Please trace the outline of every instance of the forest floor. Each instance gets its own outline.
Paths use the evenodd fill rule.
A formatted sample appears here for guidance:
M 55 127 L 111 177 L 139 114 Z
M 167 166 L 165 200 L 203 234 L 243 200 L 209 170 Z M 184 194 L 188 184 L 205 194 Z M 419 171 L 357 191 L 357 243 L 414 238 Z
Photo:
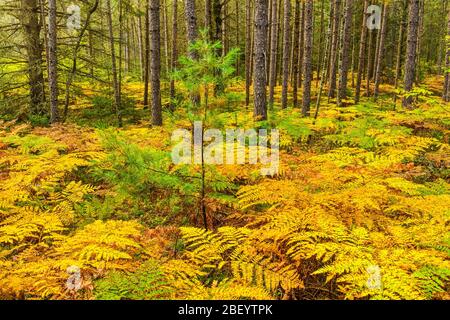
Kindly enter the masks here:
M 438 95 L 442 77 L 427 78 L 415 97 L 417 106 L 413 111 L 403 109 L 393 87 L 382 85 L 379 99 L 363 98 L 360 104 L 339 108 L 323 97 L 318 119 L 302 118 L 299 109 L 281 110 L 277 103 L 269 112 L 269 120 L 259 126 L 278 129 L 281 133 L 279 174 L 272 177 L 261 176 L 258 164 L 207 166 L 205 202 L 209 232 L 204 229 L 200 209 L 200 166 L 173 165 L 170 158 L 172 131 L 192 127 L 184 108 L 164 115 L 165 126 L 149 127 L 149 117 L 141 102 L 142 85 L 132 83 L 124 85 L 124 128 L 117 130 L 109 96 L 102 89 L 79 83 L 85 98 L 72 102 L 69 119 L 65 124 L 43 127 L 12 121 L 0 121 L 0 298 L 55 299 L 79 298 L 116 299 L 155 299 L 178 298 L 205 299 L 266 298 L 325 299 L 449 299 L 450 145 L 450 107 Z M 208 128 L 254 128 L 251 109 L 244 106 L 243 84 L 237 81 L 228 89 L 225 97 L 212 99 Z M 277 86 L 275 100 L 280 101 L 281 88 Z

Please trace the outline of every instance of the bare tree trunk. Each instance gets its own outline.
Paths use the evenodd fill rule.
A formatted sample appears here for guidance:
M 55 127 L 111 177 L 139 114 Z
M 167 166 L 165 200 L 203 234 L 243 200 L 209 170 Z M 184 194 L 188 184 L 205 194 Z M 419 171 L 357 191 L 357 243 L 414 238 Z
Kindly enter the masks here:
M 360 100 L 361 85 L 362 79 L 362 75 L 364 67 L 365 59 L 366 44 L 367 34 L 367 28 L 366 24 L 367 16 L 366 16 L 368 5 L 368 0 L 364 0 L 364 4 L 363 19 L 361 27 L 361 32 L 359 52 L 358 71 L 356 84 L 355 95 L 355 104 L 358 104 Z
M 172 49 L 171 68 L 172 73 L 176 68 L 177 67 L 178 53 L 177 41 L 178 35 L 178 1 L 174 0 L 173 3 L 173 7 L 172 36 Z M 175 80 L 171 78 L 170 87 L 170 108 L 173 112 L 175 109 Z
M 276 84 L 276 70 L 278 42 L 278 16 L 277 11 L 278 7 L 277 4 L 277 0 L 271 0 L 272 9 L 271 26 L 271 49 L 269 73 L 269 106 L 273 106 L 274 102 L 274 91 Z
M 267 14 L 268 8 L 268 0 L 255 0 L 255 34 L 254 38 L 255 43 L 254 66 L 254 116 L 256 120 L 267 120 L 266 90 L 266 60 L 265 62 L 266 53 L 268 18 Z
M 444 90 L 444 96 L 443 94 L 444 101 L 449 102 L 450 100 L 450 47 L 448 39 L 446 42 L 446 68 L 445 75 Z M 449 10 L 448 16 L 447 37 L 450 38 L 450 12 Z
M 290 25 L 291 5 L 290 0 L 284 0 L 284 28 L 283 63 L 283 71 L 282 94 L 282 109 L 287 108 L 288 98 L 288 92 L 289 70 L 290 46 Z
M 298 63 L 299 67 L 299 73 L 297 79 L 297 86 L 301 88 L 303 81 L 303 68 L 304 52 L 305 24 L 305 3 L 306 2 L 302 1 L 301 15 L 300 30 L 300 34 L 299 45 L 300 49 L 299 54 L 299 59 Z
M 140 68 L 141 80 L 145 82 L 145 57 L 143 45 L 142 26 L 142 20 L 140 15 L 139 14 L 138 21 L 138 36 L 139 56 L 139 60 Z
M 49 52 L 48 71 L 49 71 L 48 78 L 49 83 L 50 105 L 50 116 L 51 114 L 50 122 L 55 123 L 59 121 L 58 98 L 58 85 L 57 81 L 58 77 L 57 68 L 57 31 L 56 10 L 57 12 L 56 4 L 56 0 L 49 0 L 49 15 L 48 38 L 48 48 Z
M 164 48 L 165 66 L 166 76 L 170 75 L 169 74 L 170 66 L 169 59 L 170 55 L 169 50 L 169 32 L 168 21 L 167 4 L 166 0 L 163 0 L 163 5 L 162 3 L 163 8 L 163 12 L 164 42 Z
M 303 90 L 303 97 L 302 112 L 303 116 L 309 116 L 310 111 L 311 95 L 312 68 L 312 61 L 313 39 L 313 0 L 306 0 L 305 9 L 305 38 L 303 68 L 304 77 Z
M 28 62 L 28 72 L 30 92 L 30 110 L 31 114 L 38 114 L 42 112 L 45 103 L 44 90 L 44 80 L 42 67 L 43 63 L 42 58 L 42 45 L 40 39 L 40 34 L 41 28 L 38 19 L 38 5 L 37 0 L 21 0 L 21 23 L 24 30 Z
M 187 26 L 187 36 L 189 44 L 194 43 L 197 39 L 198 34 L 197 33 L 197 20 L 195 6 L 195 0 L 185 0 L 185 14 Z M 200 97 L 199 93 L 191 93 L 191 100 L 194 105 L 200 105 Z M 198 60 L 198 53 L 194 50 L 189 50 L 188 55 L 193 59 Z
M 377 98 L 379 94 L 379 89 L 381 74 L 382 73 L 383 59 L 385 51 L 384 48 L 387 29 L 387 20 L 388 18 L 389 6 L 387 2 L 385 5 L 384 3 L 383 14 L 382 23 L 380 37 L 380 41 L 379 45 L 377 61 L 376 66 L 375 85 L 374 92 L 374 97 Z
M 145 5 L 145 27 L 144 31 L 145 35 L 145 42 L 144 65 L 144 97 L 143 102 L 145 110 L 149 108 L 149 87 L 150 65 L 150 15 L 149 10 L 150 4 L 150 0 L 146 0 Z
M 397 48 L 396 67 L 395 78 L 394 85 L 397 90 L 398 86 L 398 82 L 400 78 L 401 74 L 402 55 L 403 51 L 403 43 L 405 26 L 407 22 L 406 21 L 407 17 L 406 16 L 407 14 L 408 0 L 404 0 L 403 3 L 403 8 L 402 19 L 400 25 L 398 40 Z
M 213 0 L 205 0 L 205 15 L 204 28 L 208 30 L 209 39 L 211 40 L 213 37 L 212 18 L 212 12 L 211 1 Z
M 412 90 L 415 76 L 415 70 L 417 47 L 418 34 L 419 20 L 419 0 L 410 0 L 409 17 L 408 35 L 407 42 L 407 53 L 405 67 L 404 89 L 407 94 Z M 412 108 L 412 96 L 404 96 L 402 103 L 405 108 L 410 109 Z
M 320 78 L 322 61 L 323 55 L 323 45 L 324 31 L 325 33 L 324 27 L 325 29 L 324 20 L 324 7 L 325 5 L 324 0 L 322 0 L 321 3 L 320 27 L 319 45 L 318 52 L 318 60 L 316 72 L 316 88 L 318 87 Z
M 245 61 L 246 83 L 246 105 L 248 108 L 250 101 L 250 96 L 251 76 L 251 58 L 252 60 L 251 53 L 251 11 L 252 13 L 251 6 L 251 0 L 246 0 L 246 30 L 245 53 Z
M 342 100 L 347 99 L 348 68 L 349 69 L 350 46 L 351 40 L 352 16 L 352 12 L 353 0 L 346 0 L 345 3 L 344 18 L 342 40 L 342 48 L 340 56 L 339 84 L 338 89 L 337 102 L 338 106 L 342 106 Z
M 372 57 L 373 45 L 373 36 L 374 32 L 373 30 L 369 30 L 369 31 L 368 52 L 367 57 L 366 80 L 366 96 L 370 98 L 370 87 L 371 73 L 373 61 Z
M 161 96 L 160 87 L 161 65 L 160 42 L 160 7 L 159 0 L 150 0 L 150 27 L 151 49 L 151 76 L 152 108 L 152 124 L 156 126 L 162 126 L 162 117 Z
M 295 0 L 294 28 L 293 37 L 293 44 L 292 67 L 292 71 L 291 84 L 293 92 L 293 104 L 294 108 L 298 108 L 298 83 L 299 69 L 298 58 L 299 52 L 300 16 L 300 0 Z
M 334 0 L 334 12 L 333 35 L 333 39 L 331 49 L 331 54 L 330 81 L 328 97 L 330 101 L 330 99 L 335 97 L 336 93 L 337 78 L 338 60 L 339 56 L 340 22 L 340 14 L 341 0 Z
M 327 78 L 326 79 L 326 74 L 328 69 L 328 65 L 330 61 L 329 59 L 324 59 L 320 79 L 320 83 L 317 95 L 316 106 L 316 108 L 314 116 L 314 121 L 318 118 L 321 100 L 324 84 Z M 330 46 L 331 40 L 330 38 L 331 34 L 332 23 L 332 19 L 330 19 L 325 37 L 325 47 L 324 52 L 327 53 Z M 330 17 L 334 16 L 333 15 L 333 6 L 331 6 L 330 11 Z
M 113 78 L 114 100 L 114 105 L 118 121 L 118 126 L 122 128 L 121 104 L 121 100 L 119 84 L 118 77 L 116 61 L 116 57 L 114 41 L 114 37 L 112 19 L 111 0 L 106 1 L 109 35 L 110 40 L 111 60 L 112 72 Z

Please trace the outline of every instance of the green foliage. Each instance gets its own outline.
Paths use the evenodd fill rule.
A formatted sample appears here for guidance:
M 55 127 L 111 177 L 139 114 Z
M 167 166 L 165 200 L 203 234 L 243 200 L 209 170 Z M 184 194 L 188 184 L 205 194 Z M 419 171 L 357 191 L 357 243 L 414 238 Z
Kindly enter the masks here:
M 170 289 L 157 261 L 149 260 L 132 273 L 116 271 L 111 272 L 104 278 L 96 281 L 94 295 L 97 300 L 158 300 L 167 299 L 170 293 Z

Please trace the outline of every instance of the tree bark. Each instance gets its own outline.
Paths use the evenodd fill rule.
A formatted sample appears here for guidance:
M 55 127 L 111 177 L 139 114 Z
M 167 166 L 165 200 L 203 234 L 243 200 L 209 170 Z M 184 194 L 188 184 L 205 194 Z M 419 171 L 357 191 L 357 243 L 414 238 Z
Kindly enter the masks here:
M 48 49 L 49 53 L 48 70 L 49 91 L 50 99 L 50 122 L 55 123 L 59 121 L 58 98 L 58 90 L 57 55 L 57 31 L 56 10 L 57 12 L 56 4 L 56 0 L 49 0 L 49 14 L 48 37 Z
M 269 106 L 273 106 L 274 102 L 274 91 L 276 84 L 276 67 L 277 61 L 278 39 L 278 16 L 277 11 L 278 7 L 277 4 L 277 0 L 271 0 L 272 9 L 271 10 L 272 14 L 271 19 L 271 48 L 269 74 Z
M 174 72 L 177 66 L 178 54 L 177 37 L 178 39 L 178 1 L 174 0 L 173 5 L 172 37 L 172 44 L 171 71 Z M 170 110 L 173 111 L 175 110 L 175 81 L 172 77 L 170 84 Z
M 144 28 L 145 38 L 144 67 L 144 97 L 143 102 L 145 110 L 149 108 L 149 87 L 150 65 L 150 30 L 149 32 L 150 26 L 150 15 L 149 10 L 150 4 L 150 0 L 146 0 L 145 5 L 145 30 Z
M 339 51 L 340 27 L 340 14 L 341 0 L 334 0 L 333 5 L 334 5 L 333 30 L 333 37 L 331 49 L 331 53 L 330 60 L 331 58 L 330 71 L 330 80 L 328 97 L 330 101 L 330 99 L 335 97 L 336 93 L 337 74 L 338 64 Z
M 187 36 L 189 44 L 194 43 L 197 39 L 198 35 L 197 28 L 197 21 L 195 5 L 195 0 L 185 0 L 185 16 L 186 20 Z M 200 105 L 200 97 L 199 93 L 191 93 L 191 100 L 194 105 Z M 189 50 L 188 53 L 191 58 L 198 61 L 198 53 L 194 50 Z
M 382 73 L 383 59 L 385 51 L 385 49 L 384 51 L 387 28 L 387 22 L 388 18 L 389 6 L 387 2 L 385 5 L 384 3 L 383 14 L 382 23 L 380 37 L 380 41 L 379 45 L 377 61 L 376 66 L 375 85 L 374 92 L 374 97 L 377 98 L 379 94 L 379 89 L 381 74 Z
M 367 16 L 368 0 L 364 0 L 364 4 L 363 19 L 361 27 L 361 32 L 359 52 L 358 71 L 355 92 L 355 104 L 358 104 L 360 100 L 361 85 L 362 79 L 362 75 L 364 67 L 365 59 L 366 46 L 367 32 L 367 25 L 366 27 Z
M 160 7 L 159 0 L 150 0 L 150 27 L 151 49 L 151 76 L 152 108 L 152 124 L 156 126 L 161 126 L 163 122 L 162 118 L 161 95 L 160 88 L 161 64 L 160 42 Z
M 446 68 L 445 72 L 444 93 L 443 97 L 446 102 L 450 102 L 450 44 L 448 40 L 445 42 L 446 54 Z M 450 38 L 450 12 L 449 10 L 448 16 L 447 37 Z
M 403 49 L 403 43 L 405 26 L 407 22 L 405 20 L 407 19 L 406 14 L 407 14 L 408 0 L 404 0 L 403 3 L 403 9 L 402 16 L 400 24 L 398 40 L 397 48 L 396 67 L 395 78 L 394 85 L 397 90 L 398 86 L 398 82 L 400 78 L 401 74 L 402 55 Z
M 291 5 L 290 0 L 284 0 L 284 34 L 283 41 L 284 39 L 283 52 L 283 71 L 282 94 L 282 109 L 287 108 L 288 98 L 288 91 L 289 69 L 290 43 L 290 33 L 291 35 L 290 26 Z
M 300 0 L 295 0 L 294 28 L 293 35 L 293 44 L 292 67 L 292 71 L 291 84 L 293 92 L 293 104 L 294 108 L 298 108 L 298 85 L 299 67 L 298 60 L 299 52 L 300 16 Z
M 352 17 L 352 12 L 353 0 L 346 0 L 345 3 L 344 19 L 342 39 L 342 48 L 340 58 L 339 78 L 338 95 L 338 100 L 337 102 L 338 106 L 342 106 L 342 100 L 347 99 L 347 91 L 348 75 L 349 65 L 350 49 L 351 39 Z
M 255 51 L 254 58 L 254 116 L 256 120 L 267 120 L 266 90 L 266 60 L 265 62 L 266 53 L 268 18 L 267 14 L 268 8 L 268 0 L 255 0 L 255 34 L 254 38 L 255 43 L 254 50 Z
M 407 43 L 407 50 L 405 68 L 404 85 L 404 89 L 407 94 L 412 90 L 415 76 L 415 69 L 417 49 L 418 34 L 419 20 L 419 0 L 410 0 L 409 17 L 409 21 Z M 404 107 L 408 109 L 412 109 L 412 100 L 413 100 L 411 96 L 403 97 L 402 103 Z
M 303 90 L 303 97 L 302 112 L 303 116 L 309 116 L 310 111 L 311 95 L 312 68 L 312 61 L 313 39 L 313 0 L 306 0 L 305 7 L 305 36 L 303 68 L 304 77 Z
M 251 58 L 252 60 L 251 53 L 251 11 L 252 13 L 251 6 L 251 0 L 246 0 L 246 30 L 245 53 L 245 61 L 246 83 L 246 106 L 248 107 L 250 103 L 250 96 L 251 76 Z
M 42 53 L 42 45 L 40 39 L 40 34 L 41 28 L 38 17 L 38 4 L 37 0 L 21 0 L 21 23 L 24 30 L 28 64 L 28 72 L 30 96 L 30 114 L 38 114 L 42 112 L 45 103 L 44 90 L 44 85 Z
M 106 0 L 106 4 L 108 23 L 109 36 L 110 42 L 111 63 L 113 79 L 114 99 L 114 105 L 118 121 L 118 126 L 122 128 L 121 104 L 121 100 L 119 84 L 118 77 L 116 59 L 113 28 L 112 19 L 111 0 Z

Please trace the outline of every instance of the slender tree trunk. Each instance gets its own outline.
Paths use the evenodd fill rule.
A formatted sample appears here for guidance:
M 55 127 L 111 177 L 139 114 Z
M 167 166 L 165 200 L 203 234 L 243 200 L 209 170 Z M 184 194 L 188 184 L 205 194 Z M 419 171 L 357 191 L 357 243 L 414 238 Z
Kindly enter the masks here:
M 303 68 L 304 77 L 303 90 L 303 97 L 302 112 L 303 116 L 309 116 L 310 111 L 311 95 L 312 68 L 312 61 L 313 39 L 313 0 L 306 0 L 305 9 L 305 38 Z
M 271 49 L 269 73 L 269 106 L 273 106 L 274 102 L 274 91 L 276 84 L 276 70 L 278 42 L 278 16 L 277 11 L 278 7 L 277 4 L 277 0 L 271 0 L 272 9 L 271 26 Z
M 385 42 L 387 30 L 387 22 L 388 18 L 389 6 L 387 2 L 384 6 L 383 10 L 382 27 L 381 25 L 380 41 L 379 45 L 377 61 L 376 66 L 375 85 L 374 92 L 374 97 L 377 98 L 379 94 L 379 88 L 382 70 L 383 63 L 383 59 L 385 52 L 384 48 L 385 46 Z
M 41 29 L 38 17 L 38 5 L 37 0 L 21 0 L 21 21 L 24 31 L 28 62 L 28 71 L 30 94 L 30 114 L 39 114 L 43 109 L 45 103 L 44 92 L 44 80 L 42 66 L 43 66 L 42 55 L 42 45 L 40 39 L 40 33 Z
M 293 37 L 293 45 L 292 68 L 292 73 L 291 84 L 293 92 L 293 104 L 294 108 L 298 108 L 298 83 L 299 69 L 298 58 L 299 52 L 300 16 L 300 0 L 295 0 L 294 28 Z
M 299 73 L 297 79 L 297 86 L 301 88 L 303 81 L 303 68 L 304 52 L 305 24 L 305 3 L 306 2 L 302 1 L 301 16 L 300 31 L 299 48 L 300 46 L 299 57 L 299 63 L 298 61 L 299 69 Z
M 405 92 L 408 93 L 412 90 L 415 76 L 415 69 L 417 49 L 418 32 L 419 22 L 419 0 L 410 0 L 409 17 L 408 33 L 407 42 L 407 50 L 405 67 L 404 88 Z M 412 109 L 412 104 L 413 100 L 411 96 L 404 96 L 402 102 L 403 106 L 408 109 Z
M 185 0 L 185 14 L 187 26 L 187 36 L 189 44 L 193 44 L 197 39 L 198 35 L 197 28 L 197 21 L 195 5 L 195 0 Z M 198 92 L 194 93 L 191 93 L 191 100 L 194 105 L 200 105 L 200 96 Z M 194 50 L 189 50 L 188 55 L 193 59 L 198 61 L 198 53 Z
M 368 0 L 364 0 L 364 4 L 363 19 L 361 27 L 361 32 L 359 52 L 358 71 L 356 84 L 355 95 L 355 104 L 358 104 L 360 100 L 361 85 L 362 79 L 362 75 L 364 67 L 365 59 L 366 46 L 367 32 L 367 24 L 366 26 L 367 16 Z
M 284 34 L 283 57 L 283 72 L 282 95 L 282 109 L 287 108 L 288 99 L 289 67 L 290 45 L 290 36 L 291 32 L 290 29 L 290 25 L 291 5 L 290 0 L 284 0 Z
M 144 31 L 145 37 L 145 42 L 144 65 L 144 97 L 143 101 L 144 105 L 144 110 L 147 110 L 149 107 L 149 87 L 150 65 L 150 15 L 149 10 L 150 4 L 150 0 L 146 0 L 145 5 L 145 27 Z
M 56 0 L 49 0 L 49 15 L 48 38 L 48 48 L 49 52 L 48 71 L 49 71 L 48 78 L 49 83 L 50 105 L 50 116 L 51 114 L 50 122 L 55 123 L 59 121 L 58 98 L 58 88 L 57 57 L 57 29 L 56 10 L 57 12 L 56 4 Z
M 159 0 L 150 0 L 150 27 L 151 49 L 151 81 L 152 103 L 152 124 L 156 126 L 162 126 L 162 121 L 161 94 L 160 89 L 161 64 L 160 43 L 160 7 Z
M 140 68 L 141 80 L 145 82 L 145 52 L 143 43 L 142 26 L 142 19 L 140 15 L 139 14 L 138 21 L 138 36 L 139 56 L 139 60 Z
M 329 59 L 324 59 L 320 79 L 320 83 L 317 95 L 316 106 L 316 108 L 314 116 L 314 121 L 318 118 L 321 100 L 324 84 L 326 80 L 326 74 L 328 69 Z M 327 53 L 330 46 L 331 40 L 330 40 L 332 24 L 332 19 L 330 19 L 328 25 L 327 31 L 325 37 L 325 47 L 324 52 Z M 330 17 L 334 16 L 333 15 L 333 6 L 331 6 L 330 11 Z
M 349 65 L 350 49 L 351 39 L 352 17 L 352 12 L 353 0 L 346 0 L 345 3 L 344 18 L 342 40 L 342 48 L 340 58 L 339 78 L 338 95 L 338 100 L 337 102 L 338 106 L 342 106 L 342 100 L 347 99 L 347 93 L 348 73 Z
M 446 47 L 446 68 L 445 72 L 444 93 L 443 97 L 446 102 L 450 102 L 450 44 L 448 40 L 449 38 L 450 40 L 450 12 L 449 10 L 448 14 L 447 39 L 445 49 Z
M 328 98 L 330 99 L 335 97 L 336 93 L 337 75 L 339 53 L 340 25 L 340 14 L 341 0 L 334 0 L 333 4 L 334 6 L 334 14 L 333 33 L 333 37 L 331 50 L 331 54 L 330 81 Z
M 266 90 L 266 60 L 265 62 L 266 53 L 268 18 L 267 14 L 268 8 L 268 0 L 255 0 L 255 34 L 254 38 L 255 43 L 254 68 L 254 116 L 256 120 L 267 120 Z
M 368 52 L 367 57 L 366 79 L 366 96 L 370 98 L 370 85 L 372 65 L 373 61 L 372 57 L 373 45 L 373 38 L 374 30 L 369 30 Z
M 178 54 L 177 37 L 178 39 L 178 0 L 173 0 L 173 10 L 172 15 L 173 13 L 172 30 L 172 44 L 171 71 L 174 72 L 177 66 Z M 170 107 L 171 111 L 175 111 L 175 81 L 172 77 L 170 84 Z
M 164 38 L 164 43 L 165 71 L 167 77 L 168 77 L 170 68 L 170 64 L 169 59 L 170 55 L 169 50 L 169 34 L 168 19 L 167 4 L 166 0 L 163 0 L 162 4 L 163 8 L 163 18 Z
M 406 20 L 407 18 L 407 14 L 408 0 L 404 0 L 403 2 L 403 6 L 402 19 L 400 23 L 399 33 L 398 40 L 397 48 L 396 67 L 395 78 L 394 85 L 397 90 L 398 87 L 398 82 L 400 78 L 401 74 L 402 55 L 403 53 L 403 44 L 405 25 L 407 24 Z
M 246 0 L 246 30 L 245 53 L 245 61 L 246 83 L 246 106 L 248 107 L 250 103 L 250 96 L 251 76 L 251 58 L 252 60 L 251 53 L 251 11 L 252 13 L 251 6 L 251 0 Z
M 205 0 L 205 15 L 204 28 L 208 30 L 209 39 L 211 40 L 213 37 L 212 17 L 212 12 L 211 1 L 213 0 Z
M 113 26 L 112 19 L 111 0 L 106 0 L 106 4 L 108 23 L 109 36 L 110 40 L 111 60 L 112 73 L 113 77 L 114 101 L 114 105 L 118 121 L 118 126 L 122 128 L 121 104 L 120 90 L 119 85 L 117 69 L 116 58 L 114 39 Z
M 316 89 L 318 86 L 321 73 L 321 69 L 323 54 L 323 45 L 324 31 L 325 33 L 324 27 L 325 29 L 324 19 L 325 15 L 324 14 L 324 7 L 325 5 L 324 0 L 322 0 L 321 3 L 320 27 L 319 45 L 318 52 L 318 60 L 316 74 Z

